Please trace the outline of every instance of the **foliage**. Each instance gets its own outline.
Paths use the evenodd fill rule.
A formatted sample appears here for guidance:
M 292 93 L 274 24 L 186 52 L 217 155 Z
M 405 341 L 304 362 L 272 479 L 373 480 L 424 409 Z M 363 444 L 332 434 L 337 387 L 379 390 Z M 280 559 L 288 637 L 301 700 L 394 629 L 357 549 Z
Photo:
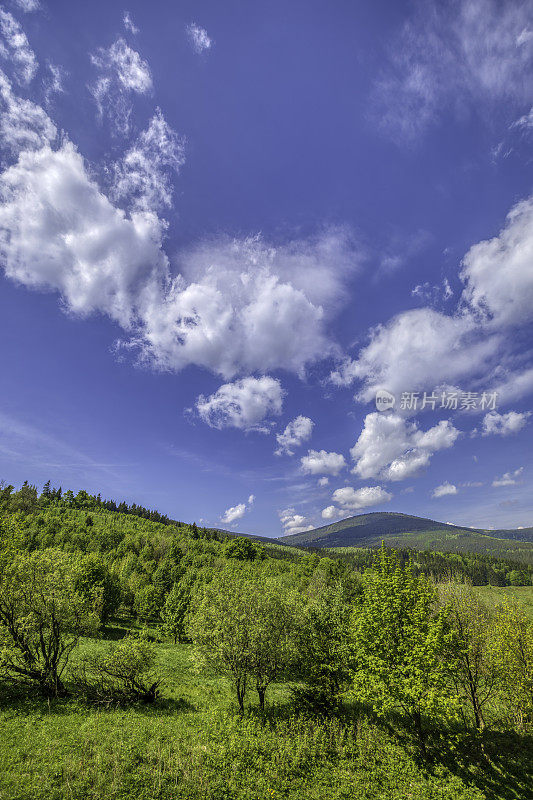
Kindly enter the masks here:
M 511 720 L 521 728 L 528 722 L 533 722 L 533 624 L 516 604 L 509 605 L 499 607 L 491 634 L 492 655 L 504 678 L 500 685 L 500 696 L 503 707 Z
M 154 673 L 155 651 L 146 634 L 129 634 L 116 644 L 108 644 L 106 651 L 102 654 L 86 656 L 72 673 L 76 685 L 89 701 L 108 704 L 114 702 L 136 702 L 153 703 L 157 697 L 160 680 Z
M 18 678 L 36 683 L 43 693 L 56 695 L 64 692 L 62 676 L 71 654 L 78 642 L 80 635 L 94 632 L 97 620 L 90 601 L 76 590 L 76 576 L 70 560 L 66 554 L 56 550 L 46 550 L 29 553 L 6 549 L 2 554 L 0 568 L 0 673 L 10 678 Z
M 416 576 L 410 566 L 402 568 L 393 552 L 388 552 L 383 545 L 376 558 L 373 571 L 368 573 L 362 598 L 352 617 L 351 630 L 352 696 L 359 701 L 371 704 L 376 713 L 382 716 L 396 709 L 400 709 L 414 725 L 421 747 L 425 748 L 424 718 L 437 719 L 453 717 L 457 709 L 457 698 L 450 692 L 446 677 L 450 665 L 452 636 L 447 609 L 436 609 L 436 592 L 423 576 Z
M 189 586 L 183 581 L 174 584 L 167 596 L 161 612 L 161 617 L 165 633 L 173 639 L 174 643 L 183 641 L 185 634 L 185 621 L 191 600 L 191 591 Z

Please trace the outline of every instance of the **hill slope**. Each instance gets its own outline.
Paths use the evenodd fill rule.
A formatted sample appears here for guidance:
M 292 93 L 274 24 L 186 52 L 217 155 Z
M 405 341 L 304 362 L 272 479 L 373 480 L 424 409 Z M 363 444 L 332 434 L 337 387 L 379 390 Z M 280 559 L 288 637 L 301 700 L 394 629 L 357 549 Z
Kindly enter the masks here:
M 279 541 L 296 547 L 333 548 L 374 547 L 383 542 L 392 547 L 407 547 L 418 550 L 429 550 L 445 552 L 477 552 L 503 558 L 513 558 L 533 564 L 533 529 L 488 531 L 457 526 L 411 515 L 389 512 L 376 512 L 352 517 L 306 532 L 281 537 Z

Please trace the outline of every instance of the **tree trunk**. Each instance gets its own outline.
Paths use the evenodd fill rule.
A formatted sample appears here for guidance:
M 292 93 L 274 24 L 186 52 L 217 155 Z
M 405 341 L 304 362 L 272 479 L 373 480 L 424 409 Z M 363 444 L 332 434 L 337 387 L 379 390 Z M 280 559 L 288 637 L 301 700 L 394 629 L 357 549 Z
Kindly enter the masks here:
M 265 693 L 266 689 L 264 687 L 256 686 L 257 690 L 259 701 L 261 711 L 264 711 L 265 705 Z
M 417 735 L 421 752 L 424 758 L 427 756 L 426 745 L 426 734 L 423 728 L 421 714 L 419 710 L 414 713 L 413 717 L 415 728 Z

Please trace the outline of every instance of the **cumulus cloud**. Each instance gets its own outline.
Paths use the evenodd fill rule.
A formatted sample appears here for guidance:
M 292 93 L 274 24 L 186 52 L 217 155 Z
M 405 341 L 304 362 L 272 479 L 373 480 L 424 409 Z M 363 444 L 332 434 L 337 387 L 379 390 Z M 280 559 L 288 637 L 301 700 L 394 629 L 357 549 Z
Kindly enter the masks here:
M 326 520 L 331 520 L 336 518 L 342 515 L 342 513 L 339 509 L 332 505 L 330 505 L 323 509 L 321 513 L 322 518 Z
M 224 513 L 224 514 L 221 518 L 221 522 L 224 524 L 229 524 L 233 523 L 239 519 L 243 517 L 246 511 L 246 506 L 243 502 L 233 507 L 228 508 Z
M 315 475 L 327 474 L 336 476 L 347 465 L 343 455 L 335 452 L 328 452 L 324 450 L 317 451 L 311 449 L 306 456 L 301 458 L 301 467 L 304 472 Z
M 196 53 L 200 54 L 208 50 L 212 47 L 212 41 L 206 30 L 195 23 L 190 23 L 187 27 L 187 34 L 193 48 Z
M 329 478 L 325 476 L 319 478 L 317 484 L 321 487 L 327 486 L 329 483 Z
M 442 420 L 436 425 L 425 431 L 420 430 L 415 422 L 411 422 L 397 414 L 385 414 L 374 412 L 366 415 L 363 428 L 357 441 L 350 451 L 352 458 L 356 462 L 352 472 L 364 479 L 375 478 L 391 481 L 399 481 L 411 477 L 428 466 L 434 453 L 440 450 L 452 447 L 460 433 L 449 420 Z
M 506 436 L 520 431 L 526 424 L 531 412 L 519 412 L 511 411 L 506 413 L 490 412 L 483 418 L 482 436 L 493 435 L 499 435 Z
M 112 192 L 114 200 L 127 200 L 133 209 L 149 211 L 171 206 L 173 189 L 172 188 L 171 176 L 178 173 L 185 160 L 184 151 L 184 140 L 167 123 L 160 109 L 157 109 L 146 130 L 141 133 L 137 140 L 120 161 L 115 166 Z
M 38 69 L 38 65 L 35 55 L 21 26 L 11 14 L 0 7 L 0 57 L 7 61 L 13 70 L 14 77 L 20 84 L 27 85 L 32 81 Z
M 132 34 L 135 35 L 139 33 L 139 29 L 134 23 L 132 19 L 131 15 L 129 11 L 125 11 L 123 17 L 123 23 L 126 30 Z
M 465 283 L 464 298 L 474 311 L 499 326 L 508 326 L 520 325 L 533 320 L 533 271 L 531 267 L 533 256 L 533 197 L 514 205 L 507 218 L 505 226 L 498 236 L 478 243 L 471 248 L 464 258 L 461 276 Z
M 265 421 L 269 416 L 281 414 L 283 397 L 283 392 L 279 381 L 267 376 L 259 378 L 248 377 L 234 382 L 222 385 L 217 391 L 208 397 L 201 394 L 197 401 L 196 406 L 200 418 L 212 428 L 221 429 L 231 427 L 247 431 L 268 432 L 269 428 Z
M 279 447 L 275 452 L 276 456 L 284 454 L 290 455 L 294 455 L 294 448 L 299 447 L 303 442 L 308 440 L 311 436 L 314 425 L 314 423 L 310 418 L 300 415 L 287 425 L 283 433 L 275 435 Z
M 446 482 L 434 488 L 432 495 L 433 498 L 438 498 L 449 495 L 455 495 L 458 491 L 456 486 L 448 482 Z
M 14 94 L 11 82 L 0 69 L 0 144 L 12 154 L 17 154 L 22 150 L 34 150 L 39 149 L 55 139 L 57 132 L 54 124 L 42 108 L 29 100 L 21 98 Z
M 227 508 L 221 518 L 221 522 L 224 524 L 230 524 L 235 522 L 243 517 L 247 511 L 249 511 L 255 500 L 255 496 L 253 494 L 249 496 L 247 503 L 240 503 L 233 507 Z
M 390 502 L 393 495 L 385 490 L 380 486 L 363 487 L 357 490 L 352 487 L 346 486 L 333 491 L 332 500 L 341 507 L 343 512 L 359 510 L 365 508 Z
M 177 255 L 178 274 L 172 275 L 162 245 L 166 225 L 154 211 L 170 202 L 171 189 L 166 177 L 183 162 L 182 144 L 158 112 L 114 172 L 113 196 L 124 200 L 125 210 L 116 207 L 100 189 L 74 145 L 66 140 L 55 150 L 46 143 L 55 137 L 55 127 L 41 107 L 14 97 L 9 80 L 0 78 L 0 101 L 6 109 L 0 121 L 0 132 L 5 146 L 20 152 L 20 160 L 2 174 L 1 247 L 7 276 L 33 288 L 58 290 L 65 308 L 77 314 L 106 313 L 128 333 L 121 345 L 137 355 L 141 363 L 162 370 L 177 371 L 192 363 L 228 378 L 283 368 L 303 376 L 307 366 L 336 350 L 327 332 L 328 323 L 346 297 L 345 285 L 358 261 L 348 231 L 332 228 L 321 235 L 272 247 L 259 236 L 236 240 L 222 237 L 196 246 Z
M 179 255 L 180 274 L 169 288 L 162 303 L 159 298 L 146 313 L 144 326 L 136 341 L 145 359 L 161 369 L 178 370 L 191 363 L 206 367 L 228 379 L 239 373 L 264 372 L 282 368 L 303 375 L 307 365 L 323 358 L 336 349 L 327 334 L 326 323 L 342 301 L 345 280 L 355 264 L 349 237 L 345 231 L 333 230 L 320 236 L 275 247 L 268 246 L 260 236 L 239 240 L 223 238 L 202 244 Z
M 505 473 L 499 478 L 495 478 L 492 483 L 492 487 L 503 487 L 516 484 L 523 471 L 524 467 L 520 467 L 514 471 Z
M 129 47 L 123 38 L 118 38 L 108 49 L 100 48 L 97 53 L 91 56 L 92 64 L 100 71 L 97 79 L 89 88 L 96 102 L 100 118 L 109 117 L 114 133 L 126 134 L 130 126 L 130 119 L 132 108 L 130 98 L 131 93 L 148 94 L 152 88 L 152 75 L 148 64 L 136 51 Z
M 463 115 L 465 108 L 500 109 L 504 103 L 513 110 L 530 102 L 533 95 L 532 61 L 533 57 L 533 40 L 529 33 L 532 11 L 531 1 L 512 0 L 503 4 L 487 0 L 460 0 L 453 3 L 432 2 L 416 6 L 416 11 L 390 46 L 390 65 L 381 76 L 376 87 L 374 112 L 381 127 L 396 139 L 411 141 L 444 116 L 455 113 Z
M 305 516 L 296 513 L 294 508 L 288 508 L 279 512 L 280 520 L 284 529 L 284 535 L 289 535 L 304 532 L 313 529 L 313 526 Z
M 488 365 L 501 344 L 501 338 L 497 334 L 481 336 L 473 319 L 468 315 L 448 316 L 429 308 L 421 308 L 400 313 L 387 323 L 379 325 L 371 330 L 369 344 L 361 350 L 356 360 L 347 360 L 330 377 L 337 386 L 347 386 L 358 380 L 363 384 L 357 395 L 358 399 L 366 402 L 374 398 L 377 389 L 383 387 L 394 393 L 417 390 L 422 388 L 430 390 L 444 382 L 451 382 L 477 374 L 487 374 Z
M 167 271 L 167 263 L 161 249 L 161 226 L 156 216 L 145 213 L 133 213 L 130 218 L 112 205 L 89 176 L 82 158 L 71 143 L 65 141 L 56 152 L 47 145 L 34 152 L 24 151 L 17 162 L 0 176 L 0 190 L 4 201 L 0 207 L 0 254 L 7 276 L 31 288 L 54 289 L 61 293 L 63 304 L 73 313 L 84 315 L 99 311 L 108 315 L 126 329 L 131 329 L 149 296 L 152 300 Z

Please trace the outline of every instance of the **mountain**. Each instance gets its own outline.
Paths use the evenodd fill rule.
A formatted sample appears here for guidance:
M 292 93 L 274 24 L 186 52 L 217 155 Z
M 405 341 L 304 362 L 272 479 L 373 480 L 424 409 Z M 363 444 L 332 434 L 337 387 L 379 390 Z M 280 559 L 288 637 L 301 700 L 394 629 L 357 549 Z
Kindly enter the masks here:
M 382 541 L 392 547 L 407 547 L 418 550 L 428 550 L 452 552 L 481 552 L 501 558 L 513 558 L 533 563 L 533 528 L 493 531 L 463 527 L 415 516 L 391 512 L 376 512 L 358 515 L 312 530 L 278 538 L 279 542 L 298 547 L 327 548 L 366 547 L 379 546 Z
M 278 541 L 296 546 L 325 548 L 349 546 L 364 546 L 372 543 L 379 543 L 384 536 L 411 533 L 417 531 L 445 530 L 458 531 L 467 530 L 458 526 L 438 522 L 434 520 L 399 513 L 387 512 L 375 512 L 355 516 L 309 531 L 280 537 Z

